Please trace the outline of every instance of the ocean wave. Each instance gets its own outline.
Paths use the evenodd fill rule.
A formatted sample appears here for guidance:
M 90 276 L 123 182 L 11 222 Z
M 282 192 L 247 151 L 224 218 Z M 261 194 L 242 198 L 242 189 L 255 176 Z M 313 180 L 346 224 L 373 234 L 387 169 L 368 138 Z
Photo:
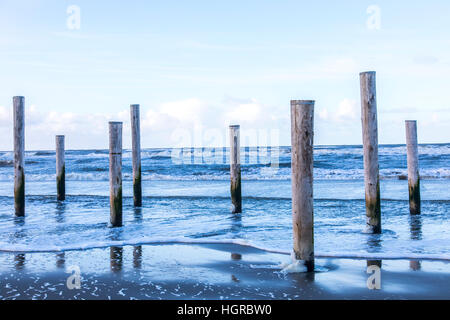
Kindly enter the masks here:
M 218 167 L 216 168 L 207 168 L 203 171 L 187 170 L 184 173 L 182 168 L 174 169 L 174 173 L 160 173 L 152 171 L 142 173 L 142 181 L 149 181 L 224 181 L 229 180 L 229 169 L 224 167 Z M 241 174 L 243 181 L 289 181 L 291 178 L 291 172 L 290 168 L 274 168 L 267 166 L 259 167 L 243 169 Z M 364 179 L 364 173 L 362 169 L 332 169 L 314 168 L 314 180 L 337 180 L 341 181 L 352 180 L 360 180 Z M 66 172 L 66 181 L 109 181 L 109 175 L 108 166 L 104 167 L 84 167 L 75 172 Z M 444 168 L 437 169 L 427 169 L 421 170 L 420 176 L 422 180 L 445 180 L 450 179 L 450 169 Z M 380 180 L 407 180 L 407 169 L 382 169 L 380 172 Z M 28 173 L 26 169 L 25 173 L 26 181 L 52 181 L 56 179 L 55 174 L 45 173 Z M 12 172 L 0 174 L 0 181 L 13 181 L 14 177 L 13 170 Z M 122 179 L 126 181 L 132 179 L 132 171 L 122 171 Z M 0 168 L 13 167 L 12 163 L 8 162 L 3 163 L 0 159 Z
M 163 245 L 182 244 L 213 245 L 228 244 L 252 248 L 266 252 L 287 255 L 291 255 L 291 251 L 261 246 L 244 239 L 233 239 L 213 240 L 195 239 L 183 237 L 170 238 L 164 237 L 157 238 L 147 237 L 142 237 L 138 239 L 122 240 L 92 241 L 79 244 L 75 244 L 56 246 L 58 245 L 35 246 L 31 244 L 15 244 L 0 242 L 0 252 L 21 253 L 45 253 L 69 251 L 77 251 L 100 248 L 145 245 Z M 349 252 L 316 252 L 314 257 L 321 258 L 358 259 L 391 260 L 422 260 L 445 261 L 450 261 L 450 254 L 421 254 L 367 253 L 359 252 L 355 253 Z
M 0 167 L 12 167 L 14 164 L 12 160 L 0 160 Z

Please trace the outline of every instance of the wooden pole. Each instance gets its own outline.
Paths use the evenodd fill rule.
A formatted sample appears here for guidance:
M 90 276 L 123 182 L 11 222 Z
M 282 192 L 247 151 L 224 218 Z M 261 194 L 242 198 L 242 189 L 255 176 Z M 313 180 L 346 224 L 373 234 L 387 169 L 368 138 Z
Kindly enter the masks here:
M 110 222 L 113 227 L 117 227 L 122 226 L 122 122 L 109 122 L 109 158 L 110 166 L 109 170 L 110 180 Z
M 241 213 L 242 211 L 241 181 L 240 156 L 240 125 L 232 125 L 229 127 L 230 133 L 230 170 L 231 184 L 230 188 L 232 205 L 232 213 Z
M 57 135 L 56 138 L 56 172 L 57 194 L 57 200 L 61 201 L 65 200 L 65 135 Z
M 300 100 L 291 100 L 291 141 L 292 147 L 291 151 L 292 191 L 293 237 L 295 259 L 304 261 L 306 267 L 309 273 L 314 270 L 314 230 L 313 207 L 313 137 L 314 133 L 313 129 L 314 117 L 314 101 Z
M 24 161 L 24 148 L 25 144 L 24 139 L 24 131 L 25 127 L 24 118 L 24 106 L 25 98 L 20 96 L 15 96 L 13 99 L 14 127 L 14 187 L 15 209 L 15 216 L 25 216 L 25 184 Z
M 376 72 L 362 72 L 360 76 L 361 102 L 361 110 L 362 128 L 364 155 L 365 198 L 366 204 L 366 231 L 375 234 L 381 233 L 381 219 L 380 196 L 379 174 L 378 151 L 377 109 L 376 96 Z
M 406 134 L 407 157 L 408 175 L 409 197 L 410 210 L 410 214 L 420 214 L 421 210 L 420 189 L 419 163 L 418 158 L 418 152 L 417 129 L 417 122 L 413 120 L 405 120 Z
M 130 106 L 131 120 L 132 146 L 132 158 L 133 178 L 134 206 L 138 207 L 142 206 L 142 195 L 141 172 L 141 156 L 140 133 L 140 115 L 139 104 L 134 104 Z

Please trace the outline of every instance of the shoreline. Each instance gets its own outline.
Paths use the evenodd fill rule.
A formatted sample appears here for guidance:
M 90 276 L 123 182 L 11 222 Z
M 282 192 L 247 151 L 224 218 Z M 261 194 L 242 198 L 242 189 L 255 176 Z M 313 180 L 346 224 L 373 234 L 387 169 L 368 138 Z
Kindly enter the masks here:
M 209 243 L 205 244 L 159 244 L 136 246 L 114 247 L 57 253 L 0 253 L 0 299 L 134 299 L 188 299 L 238 299 L 262 300 L 310 299 L 450 299 L 449 262 L 406 260 L 377 260 L 316 258 L 317 267 L 315 273 L 285 273 L 280 266 L 291 259 L 285 255 L 265 252 L 255 248 L 232 244 Z M 367 283 L 368 277 L 367 266 L 373 264 L 381 264 L 381 290 L 368 290 Z M 68 272 L 75 267 L 80 268 L 80 289 L 67 289 L 67 279 L 75 273 Z
M 183 246 L 196 245 L 202 246 L 213 245 L 221 246 L 232 245 L 246 247 L 260 251 L 264 253 L 269 253 L 290 256 L 291 252 L 284 250 L 261 246 L 244 239 L 219 239 L 215 240 L 183 238 L 159 239 L 151 238 L 149 239 L 127 240 L 116 241 L 112 240 L 107 243 L 101 242 L 97 243 L 85 244 L 81 246 L 66 247 L 56 246 L 53 248 L 21 250 L 17 248 L 11 249 L 4 249 L 0 248 L 0 253 L 21 254 L 50 253 L 61 253 L 79 251 L 86 251 L 94 249 L 103 249 L 113 247 L 125 247 L 129 246 L 156 245 L 160 246 L 169 245 L 179 245 Z M 395 255 L 382 253 L 378 254 L 374 253 L 356 253 L 352 254 L 338 252 L 338 253 L 329 253 L 319 254 L 315 253 L 315 257 L 319 259 L 359 260 L 409 260 L 437 262 L 446 262 L 450 263 L 450 256 L 444 257 L 438 254 Z

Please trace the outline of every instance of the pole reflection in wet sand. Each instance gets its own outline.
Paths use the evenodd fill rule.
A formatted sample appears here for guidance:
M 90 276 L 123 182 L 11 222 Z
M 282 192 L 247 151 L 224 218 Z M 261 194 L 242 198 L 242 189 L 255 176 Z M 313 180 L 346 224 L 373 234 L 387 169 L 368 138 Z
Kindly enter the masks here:
M 20 254 L 15 254 L 14 259 L 14 263 L 16 271 L 17 270 L 22 270 L 24 268 L 26 259 L 25 256 L 26 255 L 22 253 Z
M 142 246 L 134 246 L 133 249 L 133 267 L 136 269 L 141 269 L 142 265 Z
M 64 268 L 65 262 L 65 253 L 63 252 L 59 253 L 57 253 L 56 256 L 56 264 L 57 268 Z
M 110 264 L 111 272 L 116 273 L 117 273 L 121 272 L 123 264 L 123 248 L 121 247 L 110 247 Z
M 422 240 L 422 216 L 420 215 L 411 215 L 410 217 L 409 215 L 410 231 L 410 239 L 415 240 Z M 410 260 L 409 265 L 410 269 L 414 271 L 419 271 L 421 268 L 421 261 L 419 260 Z

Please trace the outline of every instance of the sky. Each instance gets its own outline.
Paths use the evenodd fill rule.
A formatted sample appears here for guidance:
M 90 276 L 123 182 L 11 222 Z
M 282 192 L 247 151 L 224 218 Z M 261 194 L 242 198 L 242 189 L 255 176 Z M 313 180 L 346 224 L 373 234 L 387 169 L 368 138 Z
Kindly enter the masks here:
M 446 0 L 412 1 L 282 1 L 233 1 L 162 1 L 0 0 L 0 150 L 12 150 L 12 96 L 25 96 L 26 130 L 26 150 L 54 149 L 56 134 L 65 134 L 67 149 L 108 149 L 108 120 L 124 121 L 123 144 L 126 149 L 131 146 L 129 104 L 141 104 L 141 147 L 223 146 L 228 144 L 228 124 L 241 124 L 241 145 L 290 145 L 290 100 L 315 100 L 314 144 L 318 145 L 361 144 L 359 73 L 363 71 L 377 71 L 378 132 L 380 144 L 405 143 L 404 120 L 417 119 L 420 143 L 450 143 L 450 18 L 450 2 Z

